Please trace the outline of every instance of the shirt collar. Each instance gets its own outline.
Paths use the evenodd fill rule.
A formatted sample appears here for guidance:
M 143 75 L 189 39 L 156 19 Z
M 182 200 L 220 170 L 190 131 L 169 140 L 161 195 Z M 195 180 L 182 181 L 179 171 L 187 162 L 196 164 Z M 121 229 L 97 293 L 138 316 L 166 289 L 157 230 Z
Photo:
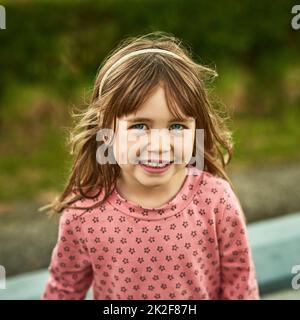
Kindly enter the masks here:
M 180 213 L 191 201 L 195 195 L 203 175 L 203 171 L 191 165 L 187 165 L 188 171 L 182 186 L 175 196 L 162 206 L 154 208 L 152 207 L 143 207 L 136 203 L 126 199 L 122 197 L 115 187 L 111 195 L 109 196 L 108 201 L 115 209 L 133 217 L 138 219 L 145 220 L 157 220 L 164 219 L 169 217 Z

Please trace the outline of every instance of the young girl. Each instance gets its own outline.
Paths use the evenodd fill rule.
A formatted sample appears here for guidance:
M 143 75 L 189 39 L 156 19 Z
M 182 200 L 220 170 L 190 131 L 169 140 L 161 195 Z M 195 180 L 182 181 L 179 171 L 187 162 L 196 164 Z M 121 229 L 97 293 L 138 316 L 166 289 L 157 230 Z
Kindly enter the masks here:
M 63 194 L 49 206 L 56 212 L 61 212 L 58 238 L 49 267 L 49 277 L 41 299 L 84 299 L 88 289 L 93 284 L 93 299 L 174 299 L 178 300 L 221 299 L 259 299 L 259 293 L 254 265 L 246 231 L 244 214 L 224 169 L 231 159 L 232 149 L 231 137 L 221 117 L 209 102 L 205 80 L 216 75 L 214 71 L 193 61 L 189 52 L 178 39 L 166 33 L 156 32 L 139 37 L 125 39 L 105 61 L 96 79 L 91 103 L 83 113 L 71 137 L 74 161 L 69 180 Z M 204 130 L 202 169 L 189 162 L 199 151 L 195 133 L 198 128 Z M 168 139 L 167 143 L 155 143 L 150 135 L 155 130 L 161 130 Z M 175 140 L 183 137 L 186 130 L 193 133 L 183 144 L 175 147 Z M 139 150 L 133 152 L 134 143 L 130 137 L 151 138 L 139 139 Z M 183 153 L 190 156 L 183 161 L 176 161 Z M 105 133 L 99 140 L 99 133 L 106 129 Z M 107 147 L 104 153 L 102 146 Z

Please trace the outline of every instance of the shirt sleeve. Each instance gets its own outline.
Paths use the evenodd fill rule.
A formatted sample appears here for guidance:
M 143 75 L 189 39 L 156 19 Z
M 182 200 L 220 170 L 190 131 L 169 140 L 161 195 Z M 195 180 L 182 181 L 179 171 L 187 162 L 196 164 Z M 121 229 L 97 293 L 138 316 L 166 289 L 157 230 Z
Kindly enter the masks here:
M 71 218 L 69 212 L 65 212 L 65 208 L 60 218 L 59 223 L 58 240 L 53 250 L 49 267 L 48 266 L 49 275 L 41 300 L 81 300 L 85 299 L 87 291 L 91 285 L 93 277 L 93 273 L 88 252 L 84 244 L 84 239 L 81 235 L 81 228 L 80 223 L 75 222 L 80 219 L 75 220 Z
M 255 267 L 253 262 L 251 249 L 249 243 L 246 227 L 245 217 L 242 208 L 238 199 L 227 181 L 226 180 L 224 197 L 222 200 L 225 206 L 223 212 L 222 217 L 218 224 L 218 238 L 220 254 L 221 274 L 220 300 L 234 299 L 255 300 L 260 300 Z

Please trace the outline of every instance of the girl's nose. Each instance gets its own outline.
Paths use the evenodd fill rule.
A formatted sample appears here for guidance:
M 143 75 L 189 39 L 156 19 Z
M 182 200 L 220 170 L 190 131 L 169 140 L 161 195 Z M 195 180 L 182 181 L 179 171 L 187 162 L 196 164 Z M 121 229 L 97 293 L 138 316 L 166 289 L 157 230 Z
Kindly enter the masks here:
M 155 129 L 150 131 L 149 142 L 147 150 L 151 153 L 158 154 L 166 153 L 171 151 L 171 139 L 170 134 L 168 129 L 163 129 L 155 130 Z

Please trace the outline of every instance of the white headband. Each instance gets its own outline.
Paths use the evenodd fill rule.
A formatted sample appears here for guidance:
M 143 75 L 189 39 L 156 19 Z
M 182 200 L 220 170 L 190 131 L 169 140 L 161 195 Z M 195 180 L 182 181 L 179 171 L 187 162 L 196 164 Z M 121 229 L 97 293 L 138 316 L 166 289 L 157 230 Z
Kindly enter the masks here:
M 106 72 L 101 81 L 99 88 L 99 96 L 100 98 L 103 86 L 103 85 L 108 76 L 111 71 L 122 63 L 129 58 L 133 56 L 145 53 L 154 52 L 168 54 L 172 56 L 180 59 L 182 60 L 184 59 L 180 56 L 170 51 L 162 49 L 154 48 L 149 48 L 147 49 L 143 49 L 135 51 L 132 52 L 127 54 L 114 63 Z

